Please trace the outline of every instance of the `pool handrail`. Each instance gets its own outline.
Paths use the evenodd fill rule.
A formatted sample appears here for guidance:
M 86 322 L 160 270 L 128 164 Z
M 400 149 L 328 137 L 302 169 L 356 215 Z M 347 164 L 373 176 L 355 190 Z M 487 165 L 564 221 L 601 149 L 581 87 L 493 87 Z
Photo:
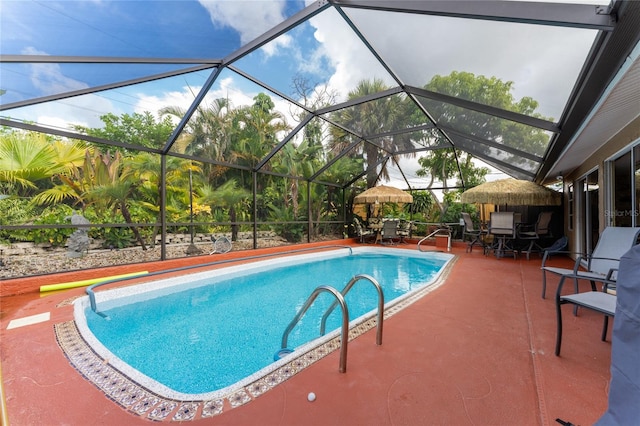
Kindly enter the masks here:
M 298 312 L 294 318 L 289 324 L 283 334 L 281 345 L 281 350 L 287 348 L 288 338 L 289 334 L 304 315 L 308 309 L 313 303 L 317 297 L 322 292 L 329 292 L 336 298 L 341 307 L 342 311 L 341 340 L 341 345 L 339 371 L 341 374 L 346 372 L 347 351 L 349 324 L 349 315 L 347 306 L 343 295 L 334 288 L 330 286 L 323 285 L 316 288 L 311 294 L 303 306 Z
M 377 325 L 376 345 L 382 345 L 383 324 L 384 302 L 384 295 L 381 287 L 377 280 L 371 276 L 366 274 L 358 274 L 351 279 L 346 285 L 341 292 L 344 298 L 355 284 L 357 282 L 361 280 L 369 280 L 374 286 L 378 294 Z M 335 301 L 327 310 L 323 316 L 321 321 L 320 334 L 325 336 L 326 321 L 337 305 L 338 301 Z
M 186 270 L 214 266 L 220 264 L 230 263 L 248 260 L 251 260 L 274 256 L 283 255 L 284 253 L 281 252 L 277 253 L 267 253 L 239 258 L 227 259 L 195 265 L 191 265 L 152 272 L 144 275 L 144 278 L 175 272 L 181 272 Z M 95 298 L 95 289 L 105 285 L 140 278 L 140 276 L 132 276 L 99 282 L 88 287 L 85 291 L 89 297 L 91 309 L 97 314 L 103 317 L 107 316 L 97 310 L 97 306 Z M 325 246 L 319 246 L 309 247 L 288 251 L 286 254 L 330 248 L 347 248 L 352 256 L 354 247 L 346 245 L 327 245 Z
M 445 232 L 448 239 L 447 243 L 447 247 L 448 251 L 451 251 L 451 228 L 446 224 L 441 224 L 439 228 L 434 231 L 417 242 L 417 246 L 418 250 L 422 252 L 427 251 L 433 251 L 431 250 L 422 250 L 421 245 L 423 242 L 432 237 L 437 235 L 443 231 Z

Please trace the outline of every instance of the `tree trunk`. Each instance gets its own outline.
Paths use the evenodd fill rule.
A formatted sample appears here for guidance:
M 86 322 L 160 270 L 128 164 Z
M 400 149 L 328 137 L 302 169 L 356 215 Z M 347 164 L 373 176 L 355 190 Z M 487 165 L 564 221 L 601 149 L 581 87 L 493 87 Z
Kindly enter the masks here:
M 238 234 L 238 225 L 234 222 L 236 222 L 236 212 L 235 207 L 231 206 L 229 209 L 229 216 L 232 223 L 231 227 L 232 235 L 232 236 L 231 240 L 235 242 L 236 240 L 237 242 Z
M 371 144 L 365 143 L 366 147 L 365 148 L 367 159 L 367 171 L 366 173 L 367 189 L 374 187 L 377 181 L 378 175 L 375 165 L 378 160 L 378 148 Z
M 121 212 L 126 222 L 130 225 L 133 223 L 132 219 L 125 202 L 121 200 L 120 204 L 121 208 Z M 131 226 L 130 227 L 136 239 L 140 244 L 142 249 L 146 251 L 147 248 L 141 236 L 137 227 Z

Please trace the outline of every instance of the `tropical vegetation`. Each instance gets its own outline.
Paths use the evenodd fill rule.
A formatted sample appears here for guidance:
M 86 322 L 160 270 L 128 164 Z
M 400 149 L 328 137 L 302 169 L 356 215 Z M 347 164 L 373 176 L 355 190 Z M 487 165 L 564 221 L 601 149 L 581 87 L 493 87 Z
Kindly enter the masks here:
M 461 210 L 473 212 L 474 207 L 459 204 L 459 188 L 475 186 L 483 181 L 489 169 L 478 166 L 471 155 L 456 149 L 436 129 L 425 132 L 393 132 L 403 125 L 423 126 L 424 114 L 416 114 L 414 101 L 398 94 L 362 104 L 308 120 L 299 135 L 289 136 L 294 127 L 305 120 L 306 112 L 288 118 L 276 109 L 273 98 L 260 92 L 250 105 L 233 106 L 228 99 L 212 99 L 200 105 L 177 136 L 173 135 L 176 125 L 186 112 L 177 106 L 164 108 L 155 115 L 150 112 L 102 116 L 102 128 L 74 127 L 93 142 L 52 137 L 37 132 L 0 128 L 0 211 L 0 241 L 33 241 L 62 246 L 74 228 L 43 226 L 69 224 L 67 218 L 77 210 L 94 224 L 89 235 L 104 242 L 105 247 L 120 248 L 135 244 L 144 249 L 154 244 L 164 218 L 169 232 L 229 232 L 234 241 L 241 230 L 252 230 L 254 222 L 261 229 L 271 229 L 292 243 L 326 234 L 341 235 L 343 224 L 351 222 L 353 195 L 388 179 L 388 165 L 401 160 L 415 143 L 437 148 L 421 152 L 417 174 L 425 179 L 424 188 L 413 193 L 415 203 L 404 206 L 385 205 L 386 213 L 426 222 L 457 222 Z M 512 83 L 456 71 L 448 76 L 436 76 L 424 89 L 458 96 L 463 92 L 473 99 L 486 99 L 493 106 L 533 115 L 537 105 L 530 97 L 516 101 L 511 94 Z M 519 140 L 533 151 L 544 148 L 544 133 L 498 119 L 487 125 L 486 117 L 465 113 L 445 104 L 428 106 L 438 124 L 454 127 L 475 136 L 493 140 L 510 133 L 518 135 L 503 140 Z M 329 105 L 333 95 L 312 96 L 305 81 L 296 81 L 301 100 L 312 110 Z M 362 80 L 347 96 L 354 100 L 389 89 L 381 80 Z M 435 184 L 445 196 L 436 198 Z M 159 155 L 171 143 L 168 156 Z M 101 140 L 115 142 L 107 145 L 94 142 Z M 510 161 L 527 161 L 513 157 Z M 365 141 L 363 135 L 374 135 Z

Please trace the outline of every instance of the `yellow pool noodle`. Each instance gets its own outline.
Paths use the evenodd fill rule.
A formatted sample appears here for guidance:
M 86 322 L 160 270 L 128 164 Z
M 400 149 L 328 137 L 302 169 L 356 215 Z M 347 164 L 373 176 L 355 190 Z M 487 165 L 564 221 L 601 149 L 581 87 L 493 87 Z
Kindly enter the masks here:
M 61 283 L 57 284 L 45 285 L 40 287 L 40 292 L 44 292 L 67 289 L 91 285 L 106 281 L 124 278 L 139 276 L 144 275 L 150 273 L 147 271 L 139 271 L 141 272 L 136 272 L 118 275 L 109 276 L 90 279 L 84 280 Z

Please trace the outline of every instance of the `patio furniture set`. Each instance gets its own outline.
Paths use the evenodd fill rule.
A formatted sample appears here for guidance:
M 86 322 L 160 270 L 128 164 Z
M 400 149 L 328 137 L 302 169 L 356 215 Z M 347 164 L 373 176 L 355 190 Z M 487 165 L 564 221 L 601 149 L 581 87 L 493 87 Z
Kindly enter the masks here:
M 530 258 L 530 254 L 536 251 L 542 254 L 544 250 L 542 242 L 552 237 L 550 230 L 550 224 L 553 212 L 545 211 L 539 214 L 535 224 L 528 224 L 522 223 L 520 213 L 512 212 L 491 212 L 489 224 L 476 227 L 468 213 L 462 213 L 462 218 L 464 222 L 463 239 L 468 240 L 467 252 L 471 252 L 476 244 L 482 247 L 485 254 L 494 253 L 496 257 L 503 257 L 508 253 L 512 254 L 515 259 L 518 254 L 526 254 L 527 260 Z
M 592 310 L 604 314 L 604 321 L 601 339 L 605 342 L 607 333 L 609 317 L 614 317 L 616 311 L 617 289 L 619 285 L 638 287 L 633 291 L 637 294 L 640 289 L 640 271 L 636 270 L 626 275 L 626 277 L 636 276 L 631 281 L 623 283 L 618 281 L 623 277 L 620 272 L 623 268 L 621 259 L 635 252 L 636 259 L 632 261 L 637 264 L 640 251 L 637 245 L 640 234 L 640 228 L 620 227 L 606 227 L 602 233 L 595 248 L 591 254 L 575 253 L 563 251 L 557 253 L 576 255 L 573 269 L 554 267 L 547 264 L 550 255 L 545 252 L 542 263 L 542 298 L 545 298 L 547 282 L 547 273 L 556 275 L 560 277 L 555 297 L 557 320 L 557 335 L 555 351 L 556 356 L 560 354 L 562 335 L 562 313 L 561 306 L 565 304 L 574 304 L 574 315 L 577 315 L 579 307 Z M 563 294 L 563 286 L 567 279 L 574 280 L 574 294 Z M 586 280 L 590 282 L 591 291 L 579 292 L 578 280 Z M 598 289 L 596 283 L 600 283 L 602 288 Z
M 405 243 L 405 238 L 409 238 L 414 227 L 412 222 L 404 219 L 382 218 L 370 218 L 366 227 L 362 224 L 358 218 L 354 218 L 354 225 L 357 237 L 361 243 L 372 242 L 375 244 L 379 243 L 385 245 L 392 245 Z
M 620 227 L 606 227 L 602 233 L 594 250 L 590 255 L 577 254 L 573 269 L 561 268 L 547 265 L 548 255 L 546 251 L 542 262 L 543 280 L 542 297 L 545 297 L 547 273 L 558 275 L 560 279 L 555 296 L 557 324 L 555 355 L 560 356 L 563 330 L 562 313 L 562 305 L 569 304 L 574 305 L 574 315 L 577 315 L 578 308 L 590 310 L 602 314 L 604 319 L 601 340 L 606 342 L 609 318 L 616 317 L 611 336 L 611 359 L 608 409 L 598 421 L 596 425 L 623 424 L 636 424 L 640 414 L 640 370 L 637 359 L 640 348 L 640 247 L 638 240 L 640 234 L 640 228 Z M 575 293 L 567 294 L 563 290 L 563 285 L 567 279 L 573 280 Z M 588 280 L 591 285 L 590 291 L 579 292 L 578 280 Z M 601 289 L 597 288 L 596 283 L 601 283 Z
M 519 252 L 527 254 L 527 261 L 532 251 L 537 250 L 542 254 L 542 299 L 546 298 L 547 274 L 559 276 L 555 297 L 557 324 L 555 355 L 560 356 L 562 337 L 562 305 L 569 304 L 574 305 L 574 315 L 578 315 L 578 308 L 588 309 L 603 314 L 604 318 L 601 340 L 606 341 L 609 319 L 616 314 L 617 290 L 620 285 L 630 286 L 629 294 L 640 295 L 640 270 L 636 269 L 622 273 L 624 266 L 621 258 L 630 264 L 636 265 L 640 264 L 640 245 L 637 245 L 640 234 L 640 228 L 618 227 L 608 227 L 604 229 L 594 250 L 589 254 L 564 251 L 568 241 L 565 236 L 548 248 L 543 248 L 539 242 L 549 234 L 550 212 L 541 212 L 536 224 L 528 228 L 518 227 L 516 214 L 512 212 L 493 212 L 488 228 L 476 228 L 467 212 L 462 214 L 465 225 L 465 236 L 469 241 L 466 252 L 472 251 L 475 244 L 481 246 L 487 254 L 492 251 L 499 257 L 510 250 L 516 256 L 518 240 L 527 243 Z M 551 266 L 547 263 L 554 254 L 575 255 L 574 265 L 572 269 Z M 579 292 L 578 280 L 590 281 L 591 291 Z M 566 280 L 574 280 L 574 292 L 568 295 L 563 290 Z M 636 323 L 632 328 L 636 334 L 640 327 L 640 318 L 635 318 Z M 489 244 L 484 238 L 493 235 L 493 242 Z M 629 316 L 627 312 L 619 322 L 627 321 Z M 627 282 L 622 283 L 618 280 L 626 278 Z M 635 313 L 640 315 L 640 309 Z

